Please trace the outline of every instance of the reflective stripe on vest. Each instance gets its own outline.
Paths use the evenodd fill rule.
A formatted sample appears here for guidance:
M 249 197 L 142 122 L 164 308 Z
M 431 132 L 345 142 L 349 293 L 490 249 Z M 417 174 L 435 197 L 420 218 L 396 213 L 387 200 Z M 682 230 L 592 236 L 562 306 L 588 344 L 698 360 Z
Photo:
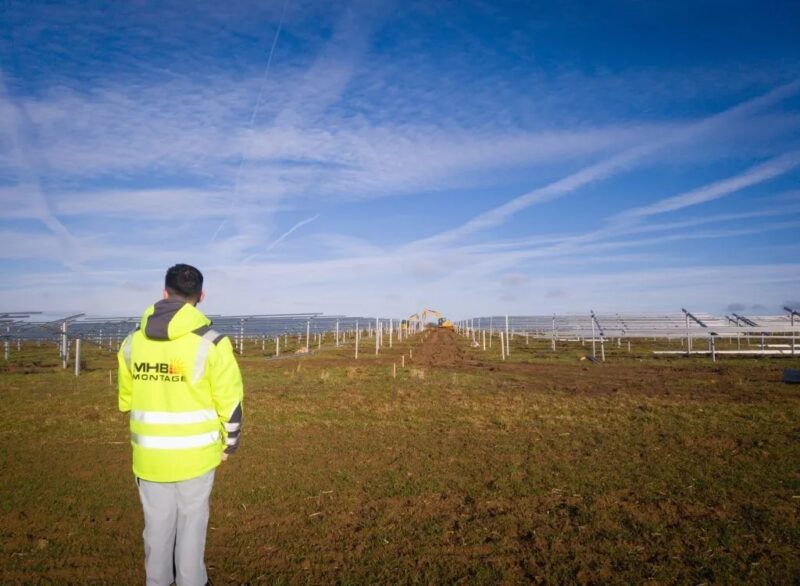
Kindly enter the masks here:
M 217 412 L 211 409 L 209 410 L 202 410 L 182 412 L 170 412 L 150 411 L 132 410 L 130 416 L 130 420 L 148 424 L 188 424 L 201 423 L 207 421 L 214 421 L 218 419 Z
M 123 354 L 126 365 L 129 371 L 133 370 L 132 369 L 132 340 L 134 333 L 132 333 L 127 336 L 123 342 Z
M 201 336 L 200 344 L 196 353 L 193 376 L 193 384 L 197 384 L 204 374 L 205 372 L 206 360 L 210 349 L 213 344 L 214 340 L 220 336 L 219 332 L 211 329 Z
M 214 444 L 220 441 L 220 433 L 217 431 L 188 436 L 159 436 L 143 435 L 131 433 L 131 442 L 142 448 L 159 449 L 188 449 L 201 447 Z

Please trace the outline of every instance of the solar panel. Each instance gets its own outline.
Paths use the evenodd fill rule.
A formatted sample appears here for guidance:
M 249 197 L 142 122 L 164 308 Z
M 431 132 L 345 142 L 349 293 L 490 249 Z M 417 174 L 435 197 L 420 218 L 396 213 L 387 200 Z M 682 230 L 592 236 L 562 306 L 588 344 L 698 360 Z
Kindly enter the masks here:
M 379 318 L 360 316 L 326 315 L 319 313 L 300 313 L 295 314 L 225 315 L 209 315 L 213 328 L 224 334 L 240 337 L 273 337 L 277 335 L 309 332 L 313 334 L 335 331 L 338 323 L 339 331 L 355 330 L 357 324 L 363 328 L 374 328 L 376 319 L 386 325 L 393 318 Z M 69 338 L 96 339 L 122 339 L 139 324 L 140 317 L 89 317 L 79 314 L 64 317 L 46 322 L 33 321 L 25 318 L 42 312 L 21 312 L 17 313 L 0 313 L 0 316 L 8 316 L 8 320 L 0 325 L 0 337 L 27 340 L 37 340 L 54 339 L 62 335 L 61 325 L 66 322 Z M 395 319 L 395 324 L 400 321 Z
M 509 330 L 535 336 L 563 338 L 586 337 L 601 335 L 608 337 L 638 338 L 651 337 L 686 337 L 687 333 L 693 337 L 706 337 L 710 335 L 725 335 L 800 332 L 800 319 L 796 319 L 793 327 L 789 315 L 757 316 L 746 317 L 734 314 L 737 319 L 706 313 L 688 311 L 684 313 L 599 313 L 514 316 L 508 315 Z M 506 316 L 495 315 L 477 317 L 457 322 L 460 327 L 472 327 L 477 330 L 496 331 L 505 329 Z M 591 328 L 593 320 L 597 331 Z

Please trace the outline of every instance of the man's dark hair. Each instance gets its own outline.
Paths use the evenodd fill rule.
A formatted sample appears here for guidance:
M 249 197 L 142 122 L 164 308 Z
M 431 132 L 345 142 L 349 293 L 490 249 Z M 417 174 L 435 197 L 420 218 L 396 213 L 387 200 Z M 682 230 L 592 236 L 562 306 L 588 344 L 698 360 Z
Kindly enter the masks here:
M 165 278 L 165 288 L 170 296 L 177 296 L 192 301 L 198 301 L 202 292 L 203 282 L 203 275 L 198 269 L 190 265 L 184 264 L 176 264 L 168 269 Z

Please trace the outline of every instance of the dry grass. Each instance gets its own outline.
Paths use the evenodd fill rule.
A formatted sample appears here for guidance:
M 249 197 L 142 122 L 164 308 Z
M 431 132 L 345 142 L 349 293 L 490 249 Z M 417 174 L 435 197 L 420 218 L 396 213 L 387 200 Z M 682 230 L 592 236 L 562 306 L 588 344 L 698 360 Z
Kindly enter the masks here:
M 579 347 L 550 354 L 545 344 L 517 345 L 506 363 L 462 342 L 454 355 L 443 341 L 427 340 L 443 347 L 426 349 L 420 340 L 410 362 L 406 343 L 379 358 L 367 354 L 354 363 L 350 348 L 327 348 L 310 356 L 264 360 L 258 345 L 241 360 L 247 388 L 245 431 L 240 453 L 219 469 L 213 499 L 207 558 L 214 583 L 361 583 L 632 582 L 683 583 L 720 582 L 792 583 L 800 579 L 800 521 L 800 401 L 797 388 L 779 383 L 784 360 L 733 360 L 714 365 L 707 361 L 612 354 L 608 363 L 597 366 L 578 361 Z M 129 583 L 142 580 L 141 510 L 131 475 L 126 419 L 116 412 L 115 389 L 108 384 L 111 356 L 87 351 L 87 372 L 78 380 L 57 368 L 54 349 L 29 347 L 0 373 L 5 408 L 0 416 L 2 487 L 0 491 L 0 582 Z M 390 367 L 405 352 L 407 368 L 393 382 Z

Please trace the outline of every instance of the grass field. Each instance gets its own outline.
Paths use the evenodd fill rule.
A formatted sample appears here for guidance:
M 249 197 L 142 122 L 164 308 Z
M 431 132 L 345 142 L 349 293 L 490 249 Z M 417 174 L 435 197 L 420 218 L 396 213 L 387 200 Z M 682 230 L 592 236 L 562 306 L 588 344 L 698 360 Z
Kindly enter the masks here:
M 217 470 L 207 551 L 210 578 L 216 583 L 689 583 L 798 583 L 800 574 L 800 388 L 781 383 L 782 368 L 800 366 L 797 360 L 736 358 L 714 363 L 702 358 L 655 358 L 637 343 L 632 354 L 612 346 L 605 365 L 578 360 L 587 350 L 575 343 L 552 352 L 547 342 L 516 340 L 509 361 L 500 362 L 498 345 L 486 354 L 446 331 L 422 334 L 375 357 L 367 339 L 357 362 L 352 359 L 352 346 L 336 349 L 329 343 L 310 356 L 266 359 L 259 344 L 248 346 L 241 363 L 246 386 L 244 435 L 239 453 Z M 130 467 L 127 418 L 116 410 L 116 387 L 108 383 L 114 355 L 85 347 L 85 371 L 79 379 L 60 369 L 54 347 L 29 345 L 0 365 L 2 451 L 0 455 L 0 583 L 143 583 L 142 515 Z

